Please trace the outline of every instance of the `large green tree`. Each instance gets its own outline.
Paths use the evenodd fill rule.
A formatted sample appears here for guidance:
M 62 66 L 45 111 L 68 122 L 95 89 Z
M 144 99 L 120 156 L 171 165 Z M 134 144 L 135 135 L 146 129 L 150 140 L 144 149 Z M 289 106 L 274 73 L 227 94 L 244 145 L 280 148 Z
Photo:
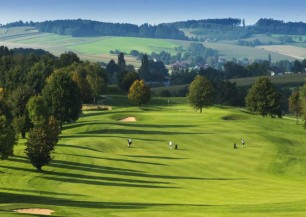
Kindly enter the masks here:
M 120 86 L 123 90 L 128 91 L 133 83 L 137 80 L 139 80 L 139 77 L 137 73 L 135 72 L 127 72 L 129 73 L 125 74 L 125 76 L 124 76 Z
M 52 74 L 48 79 L 48 81 L 42 92 L 43 97 L 46 101 L 47 105 L 50 109 L 50 114 L 58 120 L 61 126 L 65 122 L 71 122 L 76 121 L 79 117 L 81 113 L 81 107 L 82 107 L 80 90 L 75 82 L 72 80 L 71 75 L 64 70 L 66 69 L 60 69 Z
M 57 143 L 59 139 L 58 134 L 59 136 L 59 127 L 57 122 L 52 116 L 47 124 L 39 125 L 37 125 L 32 128 L 29 133 L 29 137 L 26 143 L 26 147 L 25 152 L 34 167 L 35 167 L 40 171 L 44 165 L 48 164 L 52 159 L 51 155 L 54 150 Z
M 1 98 L 0 100 L 0 158 L 2 159 L 6 159 L 11 155 L 13 155 L 13 150 L 14 146 L 17 142 L 17 139 L 14 127 L 12 125 L 12 116 L 9 109 L 5 104 Z
M 142 60 L 142 62 L 141 67 L 140 67 L 138 72 L 140 79 L 147 80 L 149 80 L 150 74 L 150 69 L 148 55 L 146 54 L 144 54 Z
M 280 95 L 273 84 L 271 82 L 268 77 L 259 77 L 249 90 L 247 95 L 246 98 L 246 105 L 247 109 L 251 111 L 259 114 L 263 116 L 264 117 L 270 115 L 268 116 L 275 117 L 282 117 L 282 111 L 280 103 Z
M 151 96 L 150 93 L 150 88 L 146 85 L 145 84 L 144 80 L 136 80 L 131 86 L 129 90 L 128 97 L 128 99 L 135 102 L 139 105 L 145 104 L 149 101 Z
M 214 88 L 212 84 L 206 77 L 198 75 L 189 86 L 189 93 L 187 94 L 187 98 L 192 107 L 196 109 L 197 110 L 199 109 L 201 114 L 202 112 L 202 108 L 206 108 L 213 105 L 214 101 L 215 92 Z
M 97 72 L 93 71 L 91 71 L 87 76 L 86 78 L 89 84 L 92 94 L 94 104 L 96 104 L 96 99 L 101 95 L 103 91 L 106 87 L 106 83 L 104 82 L 103 78 L 100 77 Z
M 14 126 L 17 132 L 22 134 L 22 138 L 25 138 L 26 132 L 28 132 L 30 127 L 30 120 L 26 109 L 26 105 L 31 96 L 33 96 L 34 92 L 30 86 L 26 85 L 21 85 L 9 93 L 7 101 L 13 115 L 14 119 Z
M 41 125 L 45 124 L 49 117 L 50 113 L 50 111 L 44 98 L 40 95 L 36 96 L 34 96 L 30 98 L 26 106 L 29 116 L 30 119 L 34 126 Z
M 298 124 L 299 118 L 303 111 L 302 104 L 300 97 L 300 93 L 299 90 L 294 90 L 290 96 L 288 102 L 289 106 L 289 110 L 295 115 L 296 119 L 296 124 Z
M 74 63 L 79 63 L 80 61 L 79 56 L 78 58 L 77 54 L 74 53 L 70 51 L 68 52 L 62 53 L 60 56 L 60 63 L 61 67 L 65 67 L 70 65 Z

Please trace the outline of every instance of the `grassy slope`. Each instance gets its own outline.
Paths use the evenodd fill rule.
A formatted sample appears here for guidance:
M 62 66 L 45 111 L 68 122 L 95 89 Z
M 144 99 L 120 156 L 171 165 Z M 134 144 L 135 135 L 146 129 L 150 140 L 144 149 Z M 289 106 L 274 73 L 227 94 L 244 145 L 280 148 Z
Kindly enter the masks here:
M 306 48 L 301 47 L 292 45 L 268 45 L 266 46 L 258 46 L 259 49 L 264 49 L 264 50 L 272 52 L 277 53 L 284 55 L 290 56 L 297 59 L 302 60 L 306 58 Z
M 137 50 L 141 52 L 150 54 L 153 52 L 160 53 L 161 51 L 165 51 L 173 54 L 175 53 L 175 49 L 179 45 L 167 41 L 162 39 L 137 38 L 133 37 L 111 37 L 105 39 L 99 40 L 95 42 L 84 44 L 72 46 L 70 47 L 71 49 L 81 53 L 88 53 L 92 54 L 105 53 L 109 53 L 110 50 L 119 50 L 128 53 L 132 50 Z
M 135 49 L 139 51 L 148 53 L 166 51 L 174 54 L 174 48 L 179 46 L 173 42 L 170 42 L 166 40 L 123 37 L 73 37 L 47 33 L 41 33 L 31 27 L 15 27 L 17 28 L 0 29 L 0 45 L 4 45 L 11 48 L 18 47 L 34 48 L 36 49 L 40 48 L 49 51 L 54 54 L 57 55 L 70 50 L 75 52 L 82 58 L 94 61 L 103 61 L 107 62 L 111 59 L 117 59 L 117 55 L 108 54 L 110 50 L 118 50 L 129 53 L 131 50 Z M 130 56 L 126 56 L 125 58 L 128 64 L 132 64 L 139 68 L 141 62 Z
M 58 55 L 66 51 L 71 50 L 77 52 L 80 57 L 86 59 L 94 61 L 102 61 L 107 62 L 111 59 L 117 59 L 117 55 L 110 55 L 108 51 L 117 49 L 121 51 L 128 52 L 134 49 L 148 53 L 166 51 L 171 53 L 175 53 L 174 48 L 181 45 L 186 49 L 191 42 L 187 41 L 151 39 L 120 37 L 76 37 L 64 36 L 47 33 L 40 33 L 31 27 L 15 27 L 17 28 L 0 29 L 0 44 L 10 47 L 10 48 L 19 47 L 41 48 L 49 51 L 56 55 Z M 241 59 L 246 57 L 252 60 L 268 58 L 269 53 L 271 53 L 273 62 L 274 61 L 285 59 L 293 60 L 294 58 L 284 55 L 274 52 L 256 48 L 239 46 L 235 45 L 236 41 L 225 41 L 227 42 L 209 43 L 204 43 L 204 46 L 217 50 L 219 54 L 225 57 L 229 60 L 233 58 Z M 127 56 L 126 59 L 129 64 L 133 64 L 138 68 L 140 65 L 140 61 L 132 57 Z M 258 37 L 263 40 L 263 36 L 255 36 Z
M 305 81 L 306 77 L 306 73 L 303 73 L 299 74 L 294 74 L 278 76 L 269 77 L 269 78 L 273 83 L 277 85 L 288 86 L 294 86 L 298 87 L 303 85 Z M 236 82 L 238 86 L 249 86 L 256 82 L 257 77 L 248 77 L 246 78 L 230 79 L 230 81 L 235 82 Z
M 113 105 L 113 111 L 87 112 L 77 123 L 65 126 L 60 142 L 56 149 L 55 158 L 43 173 L 36 173 L 24 157 L 23 144 L 16 146 L 15 156 L 8 161 L 0 161 L 0 216 L 20 216 L 9 211 L 20 207 L 25 208 L 29 207 L 50 208 L 56 210 L 55 216 L 140 216 L 202 216 L 221 216 L 226 217 L 249 216 L 253 217 L 264 216 L 306 216 L 305 155 L 306 146 L 305 131 L 292 120 L 264 118 L 234 109 L 209 108 L 201 114 L 193 112 L 183 98 L 170 99 L 170 105 L 167 107 L 167 99 L 159 98 L 152 101 L 150 106 L 140 108 L 127 106 L 126 99 L 119 96 L 113 96 L 105 103 Z M 233 150 L 233 142 L 239 143 L 240 138 L 246 139 L 246 149 Z M 132 123 L 122 123 L 117 120 L 128 116 L 135 116 L 139 121 Z M 179 144 L 179 150 L 168 150 L 169 139 Z M 126 141 L 130 136 L 134 141 L 132 148 L 126 149 Z

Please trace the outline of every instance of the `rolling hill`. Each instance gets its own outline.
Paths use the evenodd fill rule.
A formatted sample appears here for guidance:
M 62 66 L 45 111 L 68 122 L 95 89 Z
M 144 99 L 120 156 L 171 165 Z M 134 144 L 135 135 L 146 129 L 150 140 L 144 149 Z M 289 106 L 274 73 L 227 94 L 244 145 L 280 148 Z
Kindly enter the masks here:
M 112 95 L 106 99 L 105 104 L 112 105 L 113 109 L 108 111 L 95 111 L 85 112 L 78 122 L 64 126 L 60 141 L 56 148 L 51 164 L 45 167 L 43 172 L 36 172 L 25 157 L 23 150 L 25 141 L 21 140 L 15 151 L 15 155 L 6 161 L 1 161 L 0 168 L 0 202 L 0 215 L 8 217 L 21 216 L 11 211 L 20 208 L 47 208 L 56 211 L 51 216 L 137 216 L 162 216 L 227 217 L 248 216 L 252 217 L 265 216 L 275 217 L 284 216 L 306 216 L 306 193 L 305 178 L 306 170 L 305 143 L 305 130 L 293 120 L 264 118 L 239 109 L 214 107 L 206 110 L 201 114 L 194 112 L 186 103 L 185 98 L 154 98 L 149 105 L 144 107 L 135 107 L 127 102 L 126 96 Z M 135 117 L 137 122 L 121 122 L 120 119 L 131 116 Z M 171 139 L 178 146 L 178 150 L 169 150 L 168 144 Z M 128 137 L 133 139 L 132 149 L 126 147 Z M 244 149 L 239 145 L 241 137 L 247 142 Z M 233 149 L 233 143 L 238 143 L 238 149 Z
M 117 56 L 110 54 L 110 50 L 118 50 L 129 53 L 132 50 L 137 50 L 144 53 L 158 52 L 165 51 L 170 53 L 173 55 L 176 53 L 175 48 L 181 46 L 185 51 L 192 42 L 190 41 L 164 39 L 157 39 L 109 36 L 93 37 L 74 37 L 62 35 L 58 35 L 53 33 L 45 33 L 39 32 L 33 27 L 12 27 L 10 28 L 0 28 L 0 44 L 12 48 L 21 47 L 28 48 L 43 49 L 57 55 L 67 51 L 75 51 L 81 58 L 96 61 L 102 61 L 107 62 L 112 59 L 117 59 Z M 272 61 L 287 59 L 291 61 L 295 59 L 296 55 L 294 50 L 284 53 L 269 49 L 269 45 L 263 49 L 259 47 L 249 47 L 237 45 L 235 41 L 219 41 L 221 42 L 210 43 L 212 42 L 203 43 L 204 46 L 218 51 L 218 55 L 230 60 L 234 58 L 240 59 L 247 58 L 251 60 L 262 59 L 267 59 L 270 53 L 272 57 Z M 138 67 L 140 66 L 140 61 L 133 57 L 126 54 L 126 61 Z M 300 50 L 305 49 L 306 48 L 300 48 Z

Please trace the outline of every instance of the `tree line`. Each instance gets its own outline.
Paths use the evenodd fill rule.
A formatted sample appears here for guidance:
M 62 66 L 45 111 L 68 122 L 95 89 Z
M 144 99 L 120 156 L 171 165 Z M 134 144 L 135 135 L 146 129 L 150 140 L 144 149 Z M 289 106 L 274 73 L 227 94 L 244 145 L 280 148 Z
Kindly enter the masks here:
M 55 33 L 62 35 L 70 35 L 74 37 L 93 36 L 122 36 L 133 37 L 158 38 L 188 40 L 204 40 L 208 39 L 212 40 L 229 39 L 227 40 L 244 39 L 254 34 L 273 34 L 296 35 L 306 35 L 306 23 L 302 22 L 285 22 L 281 20 L 277 20 L 264 18 L 259 19 L 256 24 L 247 26 L 245 24 L 245 20 L 237 18 L 225 18 L 221 19 L 213 19 L 191 20 L 169 23 L 165 23 L 157 25 L 150 25 L 146 23 L 138 26 L 138 25 L 127 23 L 111 23 L 80 19 L 74 20 L 59 20 L 39 22 L 26 22 L 20 21 L 9 23 L 2 27 L 33 26 L 41 32 Z M 198 36 L 188 37 L 179 29 L 183 28 L 195 29 L 191 32 Z M 287 42 L 289 39 L 284 38 L 283 42 Z M 241 41 L 241 45 L 247 42 Z M 245 45 L 249 46 L 252 44 L 247 44 Z
M 41 32 L 45 32 L 71 36 L 76 37 L 101 36 L 118 36 L 131 37 L 154 38 L 175 39 L 184 40 L 188 40 L 184 33 L 175 27 L 162 24 L 156 25 L 151 25 L 146 23 L 139 26 L 134 24 L 124 23 L 112 23 L 78 19 L 76 20 L 67 20 L 59 20 L 39 22 L 25 22 L 19 21 L 14 23 L 10 23 L 4 26 L 6 27 L 27 26 L 32 26 L 36 28 Z

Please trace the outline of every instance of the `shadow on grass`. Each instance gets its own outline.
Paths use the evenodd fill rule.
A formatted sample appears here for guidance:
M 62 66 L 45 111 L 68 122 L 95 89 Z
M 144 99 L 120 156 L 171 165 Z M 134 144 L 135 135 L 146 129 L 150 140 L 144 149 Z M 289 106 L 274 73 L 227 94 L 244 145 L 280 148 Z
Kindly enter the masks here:
M 50 180 L 61 182 L 74 183 L 90 185 L 113 186 L 119 187 L 154 188 L 176 188 L 178 187 L 167 186 L 172 183 L 168 182 L 152 181 L 132 179 L 112 177 L 97 176 L 72 173 L 52 171 L 51 172 L 47 171 L 41 171 L 40 174 L 41 174 L 40 178 Z M 20 168 L 9 166 L 2 166 L 3 168 L 21 171 L 34 172 L 32 169 Z M 67 170 L 72 167 L 66 167 Z M 160 186 L 162 185 L 168 185 L 166 186 Z
M 168 203 L 140 203 L 118 202 L 95 202 L 91 201 L 73 200 L 58 198 L 45 196 L 41 196 L 25 194 L 18 194 L 14 193 L 0 192 L 0 203 L 5 204 L 28 204 L 32 206 L 34 205 L 43 205 L 63 207 L 91 208 L 108 209 L 143 209 L 152 207 L 183 206 L 192 208 L 193 207 L 204 207 L 213 206 L 215 205 L 199 204 L 178 204 L 172 203 L 174 204 Z
M 85 146 L 81 146 L 66 144 L 57 144 L 56 147 L 63 147 L 74 148 L 86 150 L 98 152 L 102 152 L 102 151 L 95 149 Z M 66 137 L 61 137 L 64 138 L 68 138 Z
M 129 136 L 133 134 L 126 134 L 125 136 L 113 135 L 108 135 L 101 133 L 103 134 L 89 134 L 91 135 L 81 134 L 83 135 L 77 134 L 61 136 L 61 138 L 65 139 L 74 138 L 118 138 L 116 139 L 120 138 L 123 139 L 121 144 L 121 141 L 120 144 L 121 146 L 122 144 L 126 145 L 127 141 L 131 136 Z M 136 144 L 135 142 L 136 140 L 141 141 L 146 141 L 161 142 L 165 142 L 165 140 L 159 139 L 150 139 L 134 137 L 133 135 L 134 144 Z M 63 144 L 62 144 L 63 147 L 67 145 Z M 76 146 L 77 149 L 80 146 Z
M 99 159 L 112 161 L 121 162 L 133 163 L 142 164 L 152 165 L 163 166 L 169 166 L 169 165 L 161 163 L 158 163 L 143 161 L 130 160 L 126 159 L 114 158 L 97 157 L 85 155 L 71 154 L 65 154 L 63 155 L 68 155 L 80 157 L 90 158 L 95 159 Z M 134 147 L 129 147 L 132 148 Z
M 138 158 L 149 158 L 158 159 L 173 160 L 181 160 L 190 159 L 188 158 L 182 158 L 172 157 L 156 156 L 152 156 L 136 155 L 122 155 L 124 156 Z
M 11 191 L 17 192 L 30 193 L 44 194 L 49 195 L 66 196 L 83 196 L 85 195 L 77 194 L 73 194 L 65 193 L 59 192 L 61 193 L 56 192 L 52 192 L 46 191 L 35 190 L 31 189 L 31 190 L 22 189 L 6 188 L 0 188 L 0 190 Z
M 82 132 L 78 133 L 80 136 L 80 134 L 94 135 L 102 134 L 110 135 L 114 134 L 125 135 L 133 135 L 137 134 L 144 135 L 193 135 L 212 134 L 217 134 L 217 131 L 216 133 L 212 133 L 194 132 L 187 132 L 169 131 L 163 130 L 159 131 L 155 130 L 144 130 L 126 129 L 105 129 L 101 130 L 98 130 Z
M 135 122 L 122 122 L 118 121 L 110 122 L 94 122 L 87 121 L 89 122 L 85 122 L 75 123 L 70 125 L 66 125 L 63 127 L 63 131 L 80 127 L 92 125 L 100 126 L 102 127 L 107 125 L 118 126 L 123 126 L 123 127 L 127 126 L 143 128 L 190 128 L 199 126 L 197 125 L 179 125 L 155 124 L 142 124 Z

